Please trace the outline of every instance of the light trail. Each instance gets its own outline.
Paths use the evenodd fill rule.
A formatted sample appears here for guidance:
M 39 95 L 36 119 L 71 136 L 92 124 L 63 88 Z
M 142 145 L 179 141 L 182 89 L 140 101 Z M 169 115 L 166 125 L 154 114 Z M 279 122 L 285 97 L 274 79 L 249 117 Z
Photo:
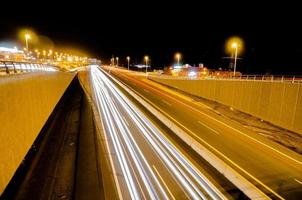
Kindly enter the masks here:
M 156 165 L 163 165 L 167 172 L 162 172 L 168 174 L 172 177 L 170 182 L 174 180 L 188 196 L 193 199 L 226 199 L 224 195 L 202 174 L 199 171 L 160 131 L 147 118 L 112 82 L 105 74 L 96 67 L 91 67 L 91 74 L 96 103 L 99 113 L 103 119 L 103 125 L 105 128 L 105 134 L 112 140 L 111 144 L 117 157 L 117 163 L 113 164 L 116 169 L 120 169 L 125 181 L 127 192 L 122 189 L 122 193 L 129 193 L 131 199 L 140 199 L 147 195 L 151 199 L 169 199 L 173 198 L 171 191 L 167 191 L 167 186 L 162 184 L 163 181 L 159 181 L 153 166 Z M 161 161 L 160 163 L 151 163 L 144 151 L 145 147 L 151 149 L 155 157 Z M 147 145 L 144 146 L 138 141 L 138 137 L 142 138 Z M 122 184 L 119 178 L 116 184 Z M 139 184 L 137 180 L 141 180 L 143 184 Z M 127 122 L 125 116 L 129 117 Z M 113 77 L 109 77 L 116 81 Z

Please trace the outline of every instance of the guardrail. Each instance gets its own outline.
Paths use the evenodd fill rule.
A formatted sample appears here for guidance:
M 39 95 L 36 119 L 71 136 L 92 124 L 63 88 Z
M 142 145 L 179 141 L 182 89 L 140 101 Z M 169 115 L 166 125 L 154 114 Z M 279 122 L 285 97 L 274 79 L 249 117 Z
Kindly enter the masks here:
M 278 75 L 246 75 L 238 76 L 226 77 L 212 76 L 212 75 L 201 77 L 178 76 L 176 76 L 164 75 L 160 74 L 162 75 L 148 75 L 151 76 L 156 77 L 164 79 L 184 80 L 232 80 L 251 81 L 258 81 L 283 82 L 302 83 L 302 76 L 292 76 L 286 75 L 282 76 Z
M 0 61 L 0 75 L 14 74 L 21 73 L 29 72 L 46 71 L 57 71 L 55 70 L 57 69 L 50 65 L 41 63 L 34 63 L 24 62 L 6 61 Z

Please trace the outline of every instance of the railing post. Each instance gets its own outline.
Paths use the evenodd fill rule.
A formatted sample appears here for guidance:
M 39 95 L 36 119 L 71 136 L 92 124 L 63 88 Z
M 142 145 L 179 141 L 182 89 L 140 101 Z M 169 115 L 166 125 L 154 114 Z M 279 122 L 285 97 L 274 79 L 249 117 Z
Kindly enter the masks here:
M 295 80 L 295 76 L 293 76 L 292 82 L 293 84 Z
M 14 69 L 14 73 L 17 73 L 17 71 L 14 63 L 12 63 Z
M 6 73 L 9 74 L 9 70 L 7 64 L 6 63 L 4 64 L 6 69 Z

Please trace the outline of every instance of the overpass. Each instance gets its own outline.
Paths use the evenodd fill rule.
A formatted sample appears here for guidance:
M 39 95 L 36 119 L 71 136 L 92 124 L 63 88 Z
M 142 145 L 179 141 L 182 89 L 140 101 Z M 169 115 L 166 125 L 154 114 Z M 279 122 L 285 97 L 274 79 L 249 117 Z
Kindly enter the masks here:
M 196 104 L 184 95 L 146 79 L 144 74 L 117 69 L 92 67 L 85 71 L 77 72 L 48 71 L 12 74 L 0 77 L 0 121 L 5 122 L 0 128 L 0 138 L 3 143 L 1 149 L 0 164 L 0 192 L 4 198 L 15 199 L 73 198 L 78 199 L 147 199 L 151 198 L 170 199 L 200 199 L 237 199 L 242 198 L 263 199 L 272 198 L 276 199 L 295 198 L 301 196 L 301 155 L 257 135 L 223 116 L 219 116 L 202 105 Z M 216 87 L 206 90 L 212 94 Z M 191 84 L 188 80 L 179 85 Z M 220 84 L 221 88 L 228 83 Z

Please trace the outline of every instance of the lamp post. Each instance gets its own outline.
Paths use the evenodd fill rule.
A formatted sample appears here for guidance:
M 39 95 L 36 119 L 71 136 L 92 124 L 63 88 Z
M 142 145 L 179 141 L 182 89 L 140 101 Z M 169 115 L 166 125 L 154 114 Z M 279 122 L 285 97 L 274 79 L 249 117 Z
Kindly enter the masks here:
M 177 53 L 176 55 L 178 67 L 180 64 L 180 57 L 181 57 L 180 53 Z
M 116 57 L 117 64 L 116 67 L 118 67 L 118 63 L 119 59 L 120 58 Z
M 128 72 L 129 70 L 129 66 L 130 58 L 131 57 L 127 56 L 128 68 Z
M 146 64 L 146 74 L 147 72 L 148 62 L 149 58 L 150 57 L 146 56 L 144 57 Z
M 237 59 L 238 47 L 238 43 L 234 42 L 233 44 L 232 42 L 232 48 L 235 49 L 234 65 L 234 71 L 233 75 L 235 78 L 236 70 Z
M 27 53 L 29 52 L 29 48 L 28 41 L 31 37 L 30 38 L 30 34 L 26 33 L 25 36 L 26 45 Z

